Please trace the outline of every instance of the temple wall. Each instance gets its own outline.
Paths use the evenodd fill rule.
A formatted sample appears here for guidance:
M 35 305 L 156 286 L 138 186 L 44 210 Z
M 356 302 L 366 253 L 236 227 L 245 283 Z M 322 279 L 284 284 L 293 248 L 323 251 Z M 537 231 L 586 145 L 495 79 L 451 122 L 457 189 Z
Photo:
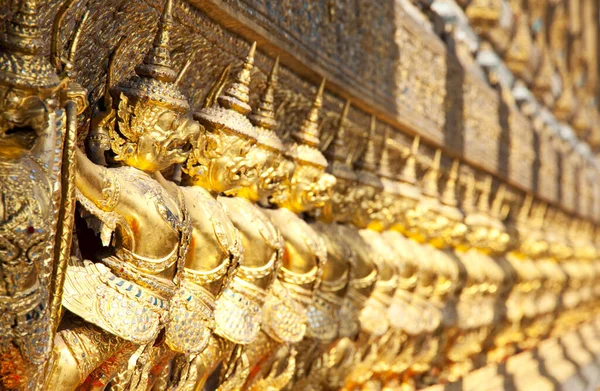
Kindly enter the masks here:
M 251 90 L 262 87 L 275 55 L 280 55 L 282 66 L 280 84 L 276 94 L 278 133 L 285 138 L 290 129 L 298 126 L 308 108 L 308 100 L 323 76 L 328 79 L 322 127 L 327 139 L 346 99 L 351 99 L 351 133 L 365 138 L 370 115 L 374 114 L 380 120 L 376 134 L 381 138 L 387 126 L 400 145 L 408 146 L 410 142 L 406 136 L 419 135 L 423 138 L 422 162 L 426 167 L 435 148 L 441 148 L 444 156 L 442 165 L 448 167 L 452 159 L 458 158 L 476 171 L 491 173 L 500 181 L 508 183 L 515 198 L 522 198 L 523 192 L 532 192 L 540 198 L 568 211 L 595 218 L 600 204 L 594 162 L 583 157 L 556 134 L 527 114 L 510 98 L 503 97 L 501 88 L 490 85 L 485 73 L 470 54 L 452 39 L 442 40 L 429 22 L 413 5 L 398 1 L 309 1 L 274 2 L 254 0 L 189 1 L 175 3 L 175 26 L 171 44 L 175 67 L 181 67 L 190 58 L 192 63 L 180 84 L 194 107 L 200 106 L 212 82 L 225 65 L 242 59 L 250 40 L 257 40 L 259 49 L 253 74 Z M 94 107 L 104 88 L 108 58 L 121 37 L 125 37 L 123 57 L 117 60 L 115 83 L 130 76 L 153 36 L 161 5 L 159 1 L 111 1 L 89 1 L 90 20 L 83 32 L 75 66 L 78 81 L 90 92 L 90 108 Z M 43 26 L 49 33 L 51 21 L 62 1 L 51 1 L 43 10 Z M 87 109 L 79 137 L 84 139 L 90 113 Z M 593 194 L 593 203 L 582 190 L 586 186 Z M 584 183 L 573 179 L 585 171 Z M 74 13 L 83 13 L 83 7 L 75 7 Z M 596 205 L 592 208 L 580 207 L 587 203 Z

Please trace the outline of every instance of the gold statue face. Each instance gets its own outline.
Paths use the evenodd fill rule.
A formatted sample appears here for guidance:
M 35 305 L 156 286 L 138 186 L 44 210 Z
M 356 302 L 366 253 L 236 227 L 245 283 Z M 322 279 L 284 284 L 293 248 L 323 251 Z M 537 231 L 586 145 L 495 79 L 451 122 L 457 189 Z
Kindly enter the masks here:
M 263 149 L 257 148 L 254 139 L 243 137 L 235 133 L 220 129 L 206 130 L 203 140 L 200 140 L 188 159 L 186 171 L 190 177 L 190 181 L 195 184 L 220 193 L 232 191 L 241 187 L 251 187 L 257 182 L 259 175 L 268 159 L 268 153 Z
M 372 222 L 379 221 L 383 221 L 384 217 L 382 213 L 383 211 L 383 198 L 380 190 L 372 186 L 365 184 L 358 184 L 355 188 L 355 199 L 358 203 L 353 209 L 351 217 L 353 224 L 360 228 L 367 228 Z
M 249 186 L 240 189 L 237 194 L 255 202 L 259 202 L 264 205 L 271 203 L 278 203 L 282 202 L 283 195 L 289 184 L 294 171 L 294 163 L 283 157 L 281 153 L 258 146 L 258 150 L 265 156 L 260 159 L 265 162 L 256 180 Z
M 505 230 L 494 227 L 494 228 L 490 229 L 488 237 L 491 250 L 499 252 L 504 252 L 509 245 L 510 241 L 510 237 Z
M 384 191 L 380 196 L 382 205 L 382 209 L 381 214 L 382 219 L 381 223 L 383 228 L 386 229 L 391 226 L 397 221 L 403 218 L 404 214 L 404 209 L 405 205 L 398 199 L 397 195 Z
M 340 177 L 336 177 L 336 182 L 331 191 L 330 196 L 325 202 L 321 211 L 321 214 L 325 221 L 330 222 L 336 221 L 341 222 L 345 222 L 350 217 L 352 208 L 355 206 L 355 188 L 356 182 L 345 179 Z
M 331 190 L 336 181 L 335 177 L 324 172 L 324 168 L 309 164 L 297 162 L 289 187 L 282 193 L 283 201 L 280 206 L 285 207 L 296 213 L 308 211 L 318 208 L 323 207 L 330 196 Z
M 294 173 L 295 167 L 294 163 L 279 154 L 273 160 L 272 167 L 266 175 L 261 175 L 261 182 L 258 188 L 259 199 L 265 201 L 269 198 L 268 202 L 277 204 L 281 202 L 287 188 L 289 187 L 291 179 Z
M 37 138 L 45 129 L 44 125 L 47 111 L 46 105 L 42 101 L 32 90 L 27 90 L 20 88 L 0 85 L 0 158 L 11 159 L 16 159 L 31 150 Z
M 441 232 L 440 236 L 443 241 L 442 246 L 448 245 L 457 247 L 464 242 L 464 237 L 467 231 L 467 226 L 460 221 L 448 218 L 448 222 L 445 227 Z
M 487 240 L 489 233 L 488 227 L 484 225 L 471 225 L 465 237 L 467 241 L 472 247 L 479 248 L 486 248 Z
M 117 111 L 118 125 L 118 131 L 110 126 L 111 146 L 116 155 L 115 160 L 122 161 L 128 165 L 147 172 L 155 172 L 163 170 L 174 164 L 183 163 L 189 155 L 192 145 L 196 142 L 200 128 L 199 124 L 193 120 L 190 115 L 177 112 L 172 109 L 143 101 L 137 100 L 131 105 L 126 95 L 121 94 Z
M 422 220 L 424 209 L 419 207 L 419 202 L 411 198 L 400 196 L 394 196 L 391 201 L 393 204 L 391 211 L 397 210 L 398 214 L 389 228 L 403 233 L 410 237 L 409 233 L 415 231 Z
M 423 216 L 422 227 L 424 235 L 427 240 L 439 240 L 445 242 L 447 238 L 444 235 L 448 233 L 451 222 L 449 219 L 438 211 L 437 208 L 428 208 L 426 212 Z

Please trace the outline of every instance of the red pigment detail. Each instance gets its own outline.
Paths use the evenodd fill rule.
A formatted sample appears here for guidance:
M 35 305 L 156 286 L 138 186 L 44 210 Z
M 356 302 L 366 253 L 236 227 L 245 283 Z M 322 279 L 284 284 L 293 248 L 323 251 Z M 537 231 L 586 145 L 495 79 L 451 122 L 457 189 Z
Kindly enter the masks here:
M 139 233 L 139 224 L 137 219 L 133 218 L 130 223 L 131 224 L 131 228 L 134 234 L 135 233 Z

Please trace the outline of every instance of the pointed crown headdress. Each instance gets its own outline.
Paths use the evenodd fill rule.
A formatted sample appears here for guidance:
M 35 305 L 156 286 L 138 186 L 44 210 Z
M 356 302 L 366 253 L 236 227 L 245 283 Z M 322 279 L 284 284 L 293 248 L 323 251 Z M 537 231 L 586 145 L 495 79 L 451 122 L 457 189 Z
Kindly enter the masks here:
M 389 150 L 388 141 L 390 138 L 390 128 L 386 126 L 384 133 L 382 143 L 382 148 L 381 157 L 378 170 L 378 174 L 383 185 L 384 191 L 391 194 L 397 195 L 401 195 L 399 183 L 396 178 L 391 165 L 391 159 Z
M 506 186 L 503 182 L 500 186 L 492 203 L 491 210 L 491 215 L 495 218 L 499 220 L 504 220 L 503 212 L 505 208 L 504 200 L 506 193 Z
M 455 159 L 453 162 L 441 199 L 442 203 L 449 206 L 457 207 L 458 203 L 456 196 L 456 184 L 458 177 L 459 161 Z
M 291 136 L 293 140 L 288 146 L 285 155 L 291 159 L 303 164 L 311 165 L 322 168 L 326 168 L 328 164 L 326 159 L 318 148 L 320 143 L 320 136 L 318 120 L 323 101 L 323 96 L 326 80 L 324 77 L 319 87 L 307 116 L 300 128 L 293 132 Z
M 241 69 L 234 80 L 228 88 L 220 94 L 217 100 L 218 104 L 211 107 L 205 107 L 198 113 L 194 113 L 194 118 L 209 129 L 219 129 L 227 132 L 236 134 L 242 137 L 254 140 L 258 139 L 257 133 L 247 116 L 251 109 L 249 105 L 249 88 L 256 49 L 256 42 L 253 43 Z
M 21 0 L 17 10 L 9 21 L 5 32 L 0 39 L 0 83 L 7 85 L 25 89 L 48 90 L 56 88 L 60 83 L 56 70 L 42 53 L 43 43 L 43 37 L 38 23 L 39 5 L 36 0 Z
M 463 211 L 467 214 L 472 214 L 475 210 L 476 199 L 475 190 L 475 176 L 473 172 L 469 170 L 464 188 L 464 194 L 462 200 L 462 207 Z
M 415 136 L 410 150 L 402 168 L 402 169 L 396 178 L 399 183 L 398 185 L 401 193 L 405 196 L 412 199 L 418 199 L 421 195 L 421 189 L 417 186 L 416 159 L 420 143 L 420 136 Z
M 161 17 L 158 29 L 152 44 L 142 63 L 136 66 L 134 76 L 117 86 L 111 89 L 111 93 L 117 102 L 123 95 L 134 102 L 147 102 L 159 107 L 166 107 L 177 112 L 186 113 L 190 108 L 189 103 L 176 84 L 177 73 L 172 67 L 169 45 L 169 34 L 173 26 L 172 10 L 173 6 L 173 0 L 167 0 Z
M 439 194 L 438 181 L 440 173 L 441 151 L 440 149 L 437 149 L 434 156 L 432 163 L 425 175 L 423 181 L 423 194 L 433 198 L 439 198 Z
M 381 157 L 378 170 L 378 174 L 383 178 L 394 180 L 395 178 L 391 165 L 391 161 L 388 143 L 388 139 L 390 139 L 390 128 L 386 126 L 384 133 L 382 144 L 382 148 Z
M 444 190 L 441 197 L 442 210 L 445 215 L 452 220 L 457 221 L 457 222 L 463 220 L 464 216 L 463 212 L 458 207 L 458 201 L 456 195 L 456 184 L 458 180 L 459 162 L 456 158 L 452 164 Z
M 404 165 L 397 178 L 399 181 L 410 184 L 416 184 L 417 180 L 416 163 L 420 142 L 420 136 L 415 136 L 412 145 L 405 162 Z
M 382 190 L 383 185 L 380 179 L 377 175 L 378 168 L 374 137 L 376 129 L 376 120 L 375 116 L 372 116 L 365 150 L 355 163 L 355 167 L 357 174 L 359 183 L 365 184 Z
M 351 103 L 348 99 L 344 105 L 339 119 L 337 128 L 332 139 L 326 147 L 323 155 L 328 159 L 329 163 L 327 170 L 327 172 L 338 178 L 344 179 L 350 181 L 357 181 L 357 176 L 349 162 L 349 155 L 350 155 L 346 138 L 347 117 Z
M 486 176 L 481 193 L 479 197 L 478 204 L 478 210 L 483 213 L 488 214 L 490 210 L 490 196 L 492 184 L 492 180 L 491 176 Z
M 248 117 L 254 126 L 257 133 L 257 144 L 267 149 L 275 151 L 280 153 L 284 151 L 283 143 L 274 131 L 277 125 L 275 118 L 274 103 L 274 90 L 277 83 L 277 79 L 279 63 L 279 57 L 277 57 L 272 68 L 267 80 L 267 84 L 256 110 Z

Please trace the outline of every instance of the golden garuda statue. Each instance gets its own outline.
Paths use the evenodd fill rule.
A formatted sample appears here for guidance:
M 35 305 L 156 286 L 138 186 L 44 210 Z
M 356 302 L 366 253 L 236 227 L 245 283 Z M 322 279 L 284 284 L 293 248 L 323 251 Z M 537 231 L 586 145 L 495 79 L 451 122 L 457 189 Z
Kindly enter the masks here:
M 515 383 L 553 389 L 563 385 L 553 375 L 561 370 L 584 373 L 600 350 L 596 335 L 600 296 L 600 241 L 597 152 L 600 138 L 597 98 L 597 21 L 583 16 L 594 10 L 590 1 L 414 0 L 364 6 L 330 1 L 325 6 L 257 1 L 227 2 L 164 0 L 157 2 L 6 0 L 1 6 L 0 49 L 0 390 L 249 391 L 418 390 L 441 384 L 470 386 L 486 373 L 489 388 L 505 386 L 507 372 Z
M 85 91 L 75 82 L 70 80 L 81 28 L 89 14 L 84 14 L 71 40 L 68 52 L 63 56 L 57 37 L 60 33 L 63 10 L 59 11 L 52 36 L 53 52 L 51 63 L 44 55 L 44 37 L 38 21 L 39 5 L 37 1 L 21 1 L 10 19 L 0 42 L 0 266 L 0 305 L 3 310 L 0 335 L 0 364 L 3 368 L 0 377 L 0 389 L 43 389 L 53 343 L 53 336 L 58 326 L 64 272 L 71 250 L 74 205 L 75 143 L 78 115 L 86 108 Z
M 112 102 L 99 125 L 106 126 L 110 140 L 111 164 L 106 167 L 94 163 L 80 149 L 76 149 L 76 194 L 83 213 L 90 220 L 89 225 L 99 231 L 102 250 L 94 252 L 89 258 L 82 247 L 82 257 L 72 258 L 67 268 L 62 303 L 67 312 L 62 320 L 61 331 L 56 335 L 52 371 L 47 386 L 53 389 L 70 389 L 86 382 L 107 382 L 140 347 L 144 347 L 142 355 L 147 356 L 170 319 L 169 306 L 183 277 L 185 261 L 191 238 L 191 224 L 182 193 L 175 184 L 166 180 L 159 172 L 174 164 L 183 163 L 189 152 L 187 146 L 197 142 L 199 126 L 192 118 L 187 101 L 174 82 L 178 76 L 171 66 L 169 50 L 169 32 L 172 27 L 172 1 L 168 0 L 155 38 L 143 62 L 136 67 L 134 76 L 114 87 L 108 85 Z

